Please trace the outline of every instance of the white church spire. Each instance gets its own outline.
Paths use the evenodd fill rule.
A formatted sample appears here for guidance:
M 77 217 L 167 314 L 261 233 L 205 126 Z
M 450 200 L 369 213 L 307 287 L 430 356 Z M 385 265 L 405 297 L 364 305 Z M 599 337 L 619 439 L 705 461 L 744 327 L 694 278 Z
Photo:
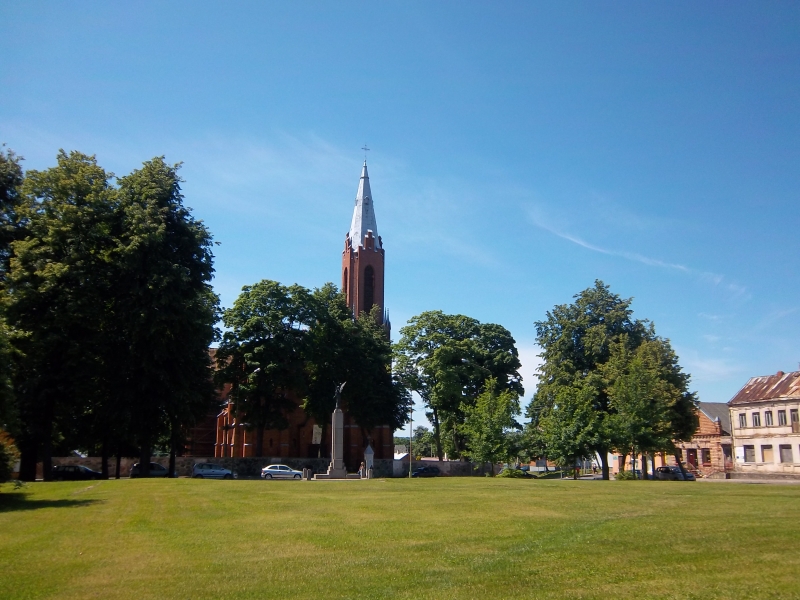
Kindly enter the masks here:
M 382 250 L 382 244 L 378 235 L 377 224 L 375 216 L 373 200 L 370 187 L 367 165 L 365 160 L 363 166 L 355 202 L 355 206 L 350 228 L 349 235 L 350 243 L 353 250 L 358 250 L 358 247 L 365 245 L 364 239 L 368 231 L 372 231 L 372 235 L 375 240 L 375 250 Z

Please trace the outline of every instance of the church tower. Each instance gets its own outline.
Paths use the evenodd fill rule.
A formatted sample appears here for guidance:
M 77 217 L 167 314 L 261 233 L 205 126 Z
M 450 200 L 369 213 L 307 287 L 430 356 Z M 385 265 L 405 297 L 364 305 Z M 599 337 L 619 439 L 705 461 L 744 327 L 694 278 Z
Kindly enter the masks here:
M 342 256 L 342 290 L 346 296 L 347 302 L 354 315 L 358 316 L 363 312 L 369 312 L 374 304 L 380 308 L 380 321 L 388 331 L 390 326 L 384 303 L 384 277 L 385 255 L 381 238 L 378 234 L 377 226 L 366 161 L 365 159 L 362 169 L 350 229 L 346 236 Z

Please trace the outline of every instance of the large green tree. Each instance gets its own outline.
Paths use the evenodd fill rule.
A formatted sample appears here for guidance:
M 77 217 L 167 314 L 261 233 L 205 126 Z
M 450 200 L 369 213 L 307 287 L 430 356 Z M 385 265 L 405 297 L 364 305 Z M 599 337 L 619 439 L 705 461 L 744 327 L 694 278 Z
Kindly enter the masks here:
M 249 428 L 256 431 L 255 456 L 263 456 L 263 434 L 266 429 L 284 429 L 287 425 L 286 413 L 294 407 L 297 396 L 303 397 L 305 391 L 304 358 L 308 330 L 314 318 L 311 295 L 306 289 L 298 285 L 286 286 L 270 280 L 263 280 L 251 286 L 245 286 L 232 307 L 223 312 L 223 324 L 226 329 L 216 354 L 218 384 L 229 383 L 232 387 L 230 393 L 239 423 L 246 423 Z
M 414 317 L 400 330 L 401 339 L 394 347 L 398 371 L 406 386 L 420 395 L 427 409 L 427 416 L 433 425 L 437 456 L 442 460 L 444 452 L 444 440 L 451 443 L 451 454 L 461 456 L 465 450 L 463 434 L 459 429 L 465 418 L 464 408 L 472 406 L 489 378 L 495 378 L 499 390 L 508 390 L 518 395 L 524 394 L 519 373 L 520 362 L 513 337 L 504 327 L 494 324 L 485 324 L 464 315 L 447 315 L 440 311 L 428 311 Z
M 115 208 L 115 191 L 110 183 L 111 175 L 98 166 L 94 158 L 77 152 L 66 153 L 61 151 L 58 156 L 58 166 L 44 171 L 27 171 L 15 218 L 25 222 L 24 234 L 11 243 L 11 253 L 6 281 L 6 312 L 16 349 L 15 390 L 20 426 L 16 436 L 22 453 L 22 479 L 34 479 L 37 458 L 42 458 L 45 477 L 49 477 L 51 449 L 54 438 L 70 435 L 68 423 L 81 409 L 81 402 L 100 393 L 96 381 L 100 378 L 101 350 L 98 334 L 106 310 L 110 282 L 107 266 L 113 240 L 111 234 Z
M 564 461 L 596 454 L 600 457 L 604 479 L 609 477 L 608 452 L 628 444 L 633 437 L 647 444 L 663 443 L 664 437 L 686 435 L 694 408 L 694 397 L 687 389 L 689 377 L 682 373 L 675 356 L 665 341 L 658 338 L 651 323 L 633 318 L 630 299 L 622 299 L 599 280 L 593 286 L 576 295 L 574 304 L 555 306 L 545 320 L 536 323 L 537 337 L 544 361 L 539 370 L 540 384 L 527 412 L 533 429 L 532 439 L 544 440 L 548 456 Z M 662 402 L 653 399 L 653 395 L 668 389 L 671 400 Z M 649 371 L 643 367 L 645 358 L 652 367 Z M 638 361 L 630 362 L 635 355 Z
M 167 164 L 162 157 L 156 157 L 119 180 L 119 234 L 110 260 L 114 277 L 112 320 L 104 337 L 110 341 L 109 359 L 105 362 L 113 396 L 122 399 L 125 413 L 140 450 L 141 475 L 147 476 L 153 444 L 161 435 L 170 438 L 173 456 L 182 431 L 208 412 L 215 397 L 208 348 L 216 336 L 215 324 L 218 318 L 218 300 L 211 287 L 213 272 L 212 236 L 203 223 L 193 217 L 189 208 L 184 205 L 177 165 Z
M 694 394 L 687 391 L 689 376 L 681 370 L 677 358 L 668 340 L 656 337 L 645 341 L 633 351 L 624 336 L 612 348 L 611 359 L 601 367 L 612 411 L 611 420 L 616 447 L 626 454 L 653 453 L 659 451 L 675 451 L 674 440 L 688 440 L 695 432 L 697 425 Z M 642 469 L 646 474 L 646 464 L 642 464 Z

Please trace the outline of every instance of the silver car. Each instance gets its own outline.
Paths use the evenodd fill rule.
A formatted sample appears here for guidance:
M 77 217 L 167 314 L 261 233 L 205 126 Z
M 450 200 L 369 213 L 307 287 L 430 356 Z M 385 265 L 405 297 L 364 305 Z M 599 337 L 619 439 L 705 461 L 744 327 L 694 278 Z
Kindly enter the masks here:
M 261 478 L 266 479 L 295 479 L 299 480 L 302 479 L 302 472 L 294 470 L 285 465 L 279 464 L 273 464 L 265 467 L 261 470 Z
M 199 478 L 233 479 L 237 476 L 230 470 L 226 469 L 219 465 L 210 463 L 196 463 L 193 468 L 192 477 Z

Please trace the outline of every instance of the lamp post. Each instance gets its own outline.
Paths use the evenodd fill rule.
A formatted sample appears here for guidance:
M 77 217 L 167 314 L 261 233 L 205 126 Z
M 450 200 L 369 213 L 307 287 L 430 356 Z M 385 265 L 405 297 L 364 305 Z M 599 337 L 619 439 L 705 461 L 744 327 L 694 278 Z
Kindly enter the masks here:
M 413 462 L 412 453 L 412 448 L 413 426 L 413 398 L 412 403 L 410 409 L 410 418 L 409 441 L 408 451 L 409 459 L 409 478 L 413 477 L 412 476 L 412 466 Z

